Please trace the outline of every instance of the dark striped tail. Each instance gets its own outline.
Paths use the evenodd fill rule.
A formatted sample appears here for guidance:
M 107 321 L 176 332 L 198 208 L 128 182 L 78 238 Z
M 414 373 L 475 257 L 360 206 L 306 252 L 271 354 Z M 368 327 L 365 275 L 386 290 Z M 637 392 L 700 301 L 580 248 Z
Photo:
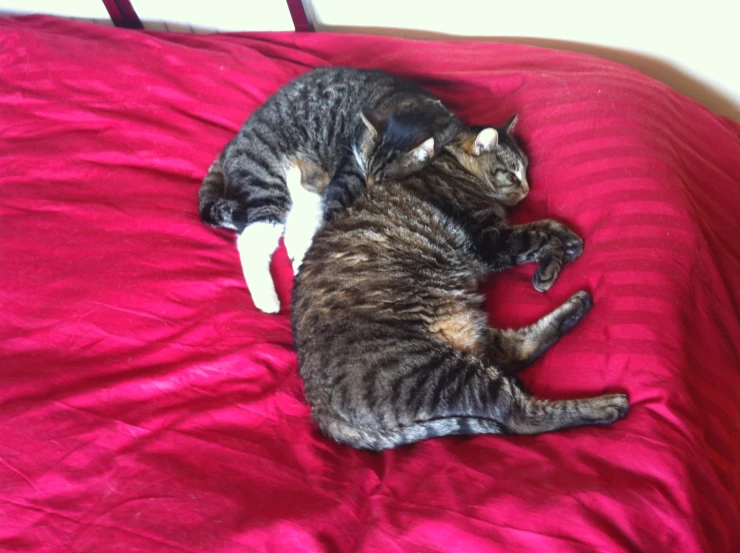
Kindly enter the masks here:
M 199 191 L 199 211 L 201 219 L 207 224 L 216 227 L 234 230 L 240 233 L 246 228 L 247 221 L 246 209 L 238 200 L 226 197 L 226 188 L 223 170 L 223 164 L 224 152 L 222 151 L 210 167 Z

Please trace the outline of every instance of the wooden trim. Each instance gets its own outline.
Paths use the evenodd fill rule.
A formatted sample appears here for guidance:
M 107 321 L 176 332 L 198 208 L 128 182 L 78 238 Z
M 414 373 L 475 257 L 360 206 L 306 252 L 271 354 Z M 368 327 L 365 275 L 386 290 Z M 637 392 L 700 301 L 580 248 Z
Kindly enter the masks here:
M 132 29 L 142 29 L 144 28 L 130 0 L 102 0 L 105 6 L 115 27 L 120 27 Z
M 309 20 L 304 6 L 302 0 L 286 0 L 296 32 L 313 32 L 314 30 L 313 26 Z

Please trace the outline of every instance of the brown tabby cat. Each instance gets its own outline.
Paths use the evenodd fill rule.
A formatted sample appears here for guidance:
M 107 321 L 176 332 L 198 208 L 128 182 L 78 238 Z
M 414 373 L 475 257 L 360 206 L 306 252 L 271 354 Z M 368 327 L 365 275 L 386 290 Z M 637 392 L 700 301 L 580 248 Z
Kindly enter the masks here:
M 433 437 L 487 433 L 534 434 L 587 424 L 610 423 L 624 416 L 628 408 L 627 396 L 619 394 L 576 400 L 550 401 L 536 398 L 525 389 L 514 373 L 532 362 L 582 318 L 593 304 L 584 290 L 533 325 L 519 330 L 490 329 L 478 287 L 492 272 L 535 261 L 534 288 L 549 290 L 564 263 L 575 259 L 582 253 L 582 240 L 562 224 L 549 220 L 514 226 L 506 224 L 504 204 L 514 205 L 529 191 L 523 178 L 510 169 L 523 155 L 508 132 L 514 124 L 501 129 L 464 130 L 429 167 L 404 179 L 372 188 L 369 193 L 317 234 L 294 284 L 292 316 L 296 348 L 311 412 L 323 432 L 338 441 L 358 448 L 380 450 Z
M 227 145 L 211 166 L 199 192 L 199 211 L 204 223 L 238 231 L 237 245 L 247 286 L 256 307 L 264 312 L 277 313 L 281 308 L 270 271 L 271 259 L 282 237 L 296 273 L 316 231 L 375 182 L 404 177 L 424 167 L 443 146 L 453 139 L 463 124 L 440 100 L 416 84 L 383 71 L 337 67 L 324 67 L 307 72 L 287 83 L 251 114 L 238 134 Z M 361 162 L 366 167 L 363 175 L 357 167 Z

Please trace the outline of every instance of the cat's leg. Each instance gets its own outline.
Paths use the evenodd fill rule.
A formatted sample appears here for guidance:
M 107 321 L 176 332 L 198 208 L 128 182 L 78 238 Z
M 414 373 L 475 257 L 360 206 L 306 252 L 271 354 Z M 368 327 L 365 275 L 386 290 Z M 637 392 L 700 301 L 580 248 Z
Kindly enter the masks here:
M 286 187 L 284 169 L 285 163 L 283 155 L 266 148 L 252 148 L 254 136 L 247 136 L 242 133 L 225 148 L 222 165 L 224 193 L 228 192 L 237 207 L 231 217 L 232 227 L 238 232 L 237 247 L 244 276 L 251 296 L 257 308 L 270 314 L 279 312 L 280 306 L 270 271 L 270 263 L 284 229 L 286 217 L 290 207 L 290 197 Z
M 625 394 L 611 394 L 582 399 L 553 401 L 537 398 L 527 391 L 516 376 L 506 374 L 493 367 L 486 366 L 479 358 L 451 349 L 430 349 L 427 358 L 414 360 L 422 370 L 405 370 L 392 384 L 392 399 L 373 409 L 374 413 L 363 413 L 354 420 L 345 416 L 339 419 L 331 413 L 324 413 L 314 410 L 314 417 L 324 432 L 340 442 L 363 448 L 380 450 L 441 436 L 487 434 L 536 434 L 585 425 L 610 423 L 625 416 L 629 405 Z
M 556 237 L 563 244 L 564 258 L 564 262 L 570 262 L 580 257 L 583 251 L 583 239 L 576 234 L 565 225 L 559 222 L 549 219 L 545 219 L 526 224 L 520 225 L 517 228 L 533 231 L 543 232 L 548 235 Z
M 284 240 L 287 252 L 291 260 L 294 274 L 297 273 L 318 229 L 323 225 L 323 210 L 322 197 L 316 192 L 304 188 L 301 181 L 302 177 L 299 167 L 293 167 L 287 171 L 286 182 L 292 201 L 292 205 L 287 217 Z
M 418 420 L 394 427 L 369 428 L 353 425 L 340 418 L 328 417 L 317 420 L 323 432 L 337 441 L 357 448 L 379 451 L 438 437 L 495 434 L 534 435 L 579 426 L 611 423 L 624 417 L 629 407 L 628 398 L 622 394 L 604 395 L 586 399 L 555 401 L 541 400 L 519 393 L 513 402 L 508 416 L 493 418 L 476 413 L 466 414 L 454 414 Z
M 506 371 L 514 371 L 522 369 L 532 363 L 561 337 L 573 328 L 590 309 L 593 303 L 588 293 L 581 290 L 559 307 L 530 326 L 519 329 L 490 329 L 490 336 L 486 354 L 487 361 L 492 365 Z
M 506 374 L 493 367 L 487 367 L 467 357 L 467 363 L 460 363 L 463 359 L 458 358 L 456 363 L 458 373 L 443 374 L 441 379 L 436 380 L 436 375 L 431 375 L 436 386 L 444 385 L 444 390 L 438 391 L 431 386 L 436 393 L 425 393 L 425 385 L 420 385 L 417 392 L 437 403 L 425 415 L 425 419 L 466 416 L 494 421 L 504 433 L 517 434 L 535 434 L 584 425 L 610 423 L 624 416 L 629 405 L 625 394 L 611 394 L 588 398 L 554 401 L 537 398 L 525 389 L 521 381 L 515 376 Z
M 323 194 L 324 210 L 324 221 L 329 222 L 339 213 L 351 205 L 363 193 L 367 190 L 367 186 L 365 177 L 353 156 L 345 156 L 340 164 L 338 169 L 325 189 Z
M 477 252 L 489 266 L 492 271 L 498 271 L 525 263 L 538 262 L 538 267 L 533 276 L 533 286 L 539 291 L 546 291 L 552 286 L 560 271 L 564 262 L 576 259 L 583 252 L 583 241 L 563 225 L 552 221 L 539 221 L 539 222 L 502 228 L 497 226 L 483 229 L 475 234 L 473 238 Z
M 596 424 L 605 424 L 613 422 L 624 417 L 628 411 L 629 403 L 626 394 L 611 394 L 581 399 L 551 401 L 537 398 L 525 392 L 519 388 L 512 388 L 511 406 L 509 412 L 502 423 L 507 433 L 522 435 L 533 435 L 573 427 Z
M 526 263 L 537 262 L 538 266 L 533 277 L 533 286 L 539 291 L 545 291 L 550 288 L 559 274 L 564 261 L 564 249 L 561 241 L 557 238 L 540 231 L 527 228 L 523 225 L 510 227 L 486 229 L 477 236 L 477 250 L 491 271 L 499 271 Z
M 279 239 L 283 232 L 283 225 L 278 223 L 264 222 L 254 222 L 246 227 L 237 239 L 237 247 L 245 280 L 255 306 L 261 311 L 268 313 L 278 313 L 280 309 L 280 302 L 276 292 L 270 269 L 271 259 L 279 244 Z

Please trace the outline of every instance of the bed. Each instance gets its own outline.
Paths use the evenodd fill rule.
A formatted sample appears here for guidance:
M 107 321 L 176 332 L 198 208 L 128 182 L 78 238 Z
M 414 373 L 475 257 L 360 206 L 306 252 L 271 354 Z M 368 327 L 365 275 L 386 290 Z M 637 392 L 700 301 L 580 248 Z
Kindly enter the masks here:
M 288 33 L 203 36 L 131 31 L 37 16 L 0 20 L 0 550 L 11 552 L 179 553 L 294 552 L 738 552 L 740 542 L 740 126 L 636 71 L 595 57 L 519 45 L 410 41 L 378 37 Z M 607 427 L 590 427 L 533 437 L 444 438 L 378 454 L 345 448 L 324 438 L 310 420 L 292 346 L 288 306 L 292 277 L 284 247 L 275 255 L 273 270 L 284 309 L 278 316 L 257 312 L 244 288 L 233 234 L 203 226 L 197 215 L 197 190 L 208 166 L 252 110 L 288 80 L 312 68 L 325 65 L 377 66 L 416 80 L 439 95 L 469 123 L 500 123 L 518 111 L 518 133 L 529 152 L 532 193 L 512 215 L 519 222 L 552 216 L 567 223 L 586 239 L 585 254 L 564 271 L 551 291 L 542 295 L 531 288 L 532 266 L 497 275 L 486 288 L 491 321 L 500 326 L 525 326 L 582 288 L 591 291 L 596 307 L 578 327 L 522 375 L 527 384 L 542 397 L 563 398 L 626 390 L 633 406 L 625 419 Z

